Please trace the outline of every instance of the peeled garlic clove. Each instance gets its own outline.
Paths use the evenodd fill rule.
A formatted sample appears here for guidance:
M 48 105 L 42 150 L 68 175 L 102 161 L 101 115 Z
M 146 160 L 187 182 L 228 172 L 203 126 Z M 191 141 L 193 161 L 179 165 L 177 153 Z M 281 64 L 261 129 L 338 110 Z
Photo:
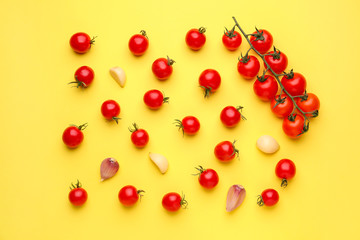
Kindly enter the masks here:
M 158 168 L 159 168 L 160 172 L 164 174 L 167 171 L 168 167 L 168 161 L 163 155 L 156 153 L 149 153 L 149 156 L 150 158 Z
M 277 141 L 271 136 L 267 135 L 262 135 L 257 141 L 256 145 L 259 150 L 265 153 L 270 154 L 274 153 L 278 151 L 280 147 Z
M 103 181 L 114 176 L 117 172 L 119 168 L 119 164 L 116 159 L 112 158 L 107 158 L 102 161 L 100 169 L 101 179 L 100 181 Z
M 112 67 L 114 68 L 110 68 L 110 73 L 114 80 L 122 87 L 126 86 L 125 85 L 126 80 L 126 76 L 124 70 L 122 68 L 118 67 Z
M 226 210 L 228 212 L 230 212 L 234 210 L 242 204 L 246 195 L 246 191 L 242 185 L 234 185 L 230 187 L 230 188 L 227 195 Z

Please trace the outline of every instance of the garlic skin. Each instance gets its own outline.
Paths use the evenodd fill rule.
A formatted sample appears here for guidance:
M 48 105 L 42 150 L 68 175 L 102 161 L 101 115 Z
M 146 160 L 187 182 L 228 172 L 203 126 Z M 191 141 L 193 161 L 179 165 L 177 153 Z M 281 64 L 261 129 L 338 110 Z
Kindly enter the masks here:
M 156 153 L 151 153 L 150 151 L 149 156 L 150 158 L 153 162 L 158 168 L 162 174 L 166 173 L 166 172 L 168 169 L 168 161 L 163 155 Z
M 259 150 L 267 154 L 272 154 L 278 151 L 280 147 L 277 141 L 271 136 L 267 135 L 263 135 L 257 140 L 256 145 Z
M 112 67 L 111 69 L 110 67 L 110 71 L 109 69 L 110 74 L 115 81 L 123 88 L 125 85 L 126 81 L 126 77 L 125 73 L 123 69 L 119 67 Z
M 228 191 L 226 205 L 226 211 L 229 212 L 233 211 L 234 210 L 240 206 L 244 200 L 246 195 L 246 191 L 244 187 L 241 185 L 232 185 L 229 189 Z
M 101 179 L 100 181 L 103 181 L 114 176 L 117 172 L 119 168 L 119 164 L 116 159 L 112 158 L 107 158 L 103 160 L 100 167 L 100 171 Z

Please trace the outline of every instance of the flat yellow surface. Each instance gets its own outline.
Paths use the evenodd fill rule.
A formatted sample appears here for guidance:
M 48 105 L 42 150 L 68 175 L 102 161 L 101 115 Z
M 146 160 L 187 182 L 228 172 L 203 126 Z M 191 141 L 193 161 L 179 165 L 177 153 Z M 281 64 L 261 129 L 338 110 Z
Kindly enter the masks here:
M 16 1 L 1 2 L 0 73 L 1 77 L 0 160 L 0 240 L 49 239 L 53 240 L 106 239 L 359 239 L 359 148 L 359 77 L 360 33 L 358 29 L 360 5 L 356 0 L 238 1 L 41 1 Z M 236 71 L 237 57 L 249 47 L 244 41 L 239 51 L 229 52 L 223 46 L 221 40 L 224 26 L 233 27 L 232 15 L 236 17 L 246 32 L 251 33 L 255 26 L 269 30 L 274 35 L 274 45 L 287 54 L 289 61 L 289 69 L 293 68 L 307 78 L 309 91 L 317 94 L 321 101 L 320 117 L 311 122 L 310 131 L 299 140 L 291 140 L 282 133 L 282 122 L 271 113 L 269 105 L 258 100 L 252 89 L 252 82 L 243 80 Z M 200 72 L 207 68 L 217 69 L 222 77 L 222 84 L 218 92 L 205 100 L 197 83 Z M 241 159 L 227 164 L 218 163 L 213 154 L 213 148 L 220 141 L 237 139 Z M 78 149 L 68 150 L 61 141 L 62 132 L 70 124 L 81 124 L 88 121 L 84 142 Z M 219 119 L 219 113 L 226 105 L 243 105 L 247 119 L 234 129 L 225 129 Z M 192 175 L 197 164 L 216 169 L 220 177 L 219 185 L 211 191 L 204 191 Z M 280 180 L 274 175 L 274 167 L 280 158 L 290 158 L 297 164 L 297 174 L 286 189 L 280 189 Z M 189 208 L 170 215 L 161 206 L 162 195 L 171 191 L 184 192 L 189 203 Z M 84 55 L 75 54 L 69 47 L 70 36 L 79 30 L 98 37 L 90 52 Z M 176 61 L 172 77 L 164 83 L 156 80 L 151 71 L 151 65 L 155 58 L 171 56 Z M 92 86 L 84 90 L 73 88 L 66 84 L 73 79 L 73 73 L 80 65 L 90 65 L 97 74 Z M 225 211 L 226 190 L 233 184 L 241 184 L 247 189 L 247 196 L 242 206 L 230 214 Z M 143 29 L 147 30 L 151 46 L 143 57 L 136 58 L 129 52 L 127 44 L 129 37 Z M 118 201 L 117 194 L 121 187 L 130 184 L 146 191 L 142 201 L 132 208 L 125 208 Z M 188 49 L 183 40 L 188 29 L 201 26 L 207 27 L 207 41 L 202 51 L 194 52 Z M 196 136 L 183 138 L 173 124 L 173 120 L 187 115 L 197 116 L 201 123 L 201 130 Z M 170 99 L 170 104 L 157 111 L 148 110 L 142 101 L 143 93 L 152 88 L 163 90 Z M 68 201 L 68 186 L 78 178 L 90 196 L 83 207 L 75 208 Z M 120 125 L 104 120 L 100 112 L 102 101 L 114 98 L 120 103 L 122 110 Z M 132 122 L 136 122 L 150 133 L 150 141 L 146 149 L 138 150 L 132 145 L 128 128 Z M 265 133 L 274 136 L 281 145 L 280 151 L 270 157 L 255 148 L 256 139 Z M 118 174 L 110 180 L 100 183 L 99 168 L 101 161 L 107 157 L 117 158 L 121 166 Z M 280 200 L 276 207 L 257 207 L 255 198 L 263 189 L 272 187 L 279 191 Z M 163 176 L 147 157 L 149 151 L 161 153 L 169 159 L 170 168 Z M 107 69 L 117 65 L 124 68 L 128 78 L 125 88 L 120 88 L 110 76 Z

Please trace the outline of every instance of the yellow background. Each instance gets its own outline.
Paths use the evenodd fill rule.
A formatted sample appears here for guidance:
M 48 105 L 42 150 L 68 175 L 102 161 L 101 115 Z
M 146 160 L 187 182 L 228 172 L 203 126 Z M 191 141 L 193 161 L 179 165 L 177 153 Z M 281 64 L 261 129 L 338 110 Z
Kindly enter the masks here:
M 0 240 L 36 239 L 229 239 L 234 237 L 238 239 L 359 239 L 359 140 L 359 77 L 360 33 L 358 29 L 360 5 L 356 0 L 239 1 L 22 1 L 2 1 L 1 2 L 0 74 L 1 78 L 0 161 Z M 236 71 L 237 57 L 249 47 L 244 41 L 239 51 L 229 52 L 223 46 L 221 40 L 224 26 L 231 27 L 233 22 L 234 15 L 247 33 L 253 32 L 255 26 L 269 30 L 274 35 L 274 44 L 289 56 L 289 67 L 305 75 L 308 82 L 308 91 L 316 93 L 321 101 L 320 117 L 311 122 L 310 131 L 299 140 L 292 141 L 283 134 L 280 120 L 273 116 L 267 103 L 260 102 L 252 91 L 252 82 L 243 80 Z M 200 72 L 207 68 L 216 68 L 222 76 L 222 84 L 218 92 L 206 100 L 196 83 Z M 225 164 L 218 163 L 213 154 L 213 148 L 220 141 L 237 139 L 241 160 Z M 70 124 L 81 124 L 88 121 L 84 142 L 78 149 L 68 150 L 61 141 L 62 132 Z M 247 119 L 234 129 L 229 130 L 222 126 L 219 117 L 220 110 L 227 105 L 243 105 Z M 191 175 L 198 164 L 217 170 L 220 177 L 219 185 L 213 191 L 205 191 Z M 280 189 L 280 180 L 274 175 L 274 167 L 280 158 L 290 158 L 297 164 L 297 174 L 286 189 Z M 77 56 L 69 47 L 70 36 L 80 30 L 99 37 L 89 53 Z M 162 196 L 169 191 L 185 192 L 189 208 L 171 215 L 161 207 Z M 81 91 L 66 84 L 73 79 L 73 73 L 80 65 L 90 65 L 97 75 L 90 88 Z M 157 81 L 150 70 L 154 59 L 167 55 L 175 60 L 173 76 L 166 82 Z M 128 183 L 146 191 L 142 201 L 132 208 L 124 208 L 117 199 L 118 190 Z M 230 214 L 225 211 L 226 190 L 233 184 L 241 184 L 247 189 L 247 196 L 242 206 Z M 201 122 L 201 130 L 196 136 L 183 138 L 172 123 L 175 118 L 181 118 L 187 115 L 196 115 Z M 127 48 L 128 38 L 142 29 L 147 30 L 151 46 L 143 57 L 135 58 Z M 148 110 L 142 102 L 143 93 L 152 88 L 163 90 L 170 99 L 170 104 L 157 111 Z M 207 41 L 202 51 L 194 52 L 186 47 L 184 40 L 187 29 L 206 26 Z M 78 178 L 90 196 L 83 207 L 75 208 L 68 201 L 68 186 Z M 150 133 L 150 142 L 145 149 L 139 150 L 132 145 L 127 127 L 134 121 Z M 122 110 L 120 125 L 104 120 L 100 112 L 101 103 L 108 99 L 115 99 L 120 103 Z M 99 183 L 99 166 L 104 157 L 114 157 L 120 162 L 120 169 L 115 178 Z M 273 135 L 281 145 L 280 151 L 271 156 L 264 155 L 255 148 L 256 139 L 263 134 Z M 257 207 L 256 196 L 270 186 L 280 192 L 280 200 L 276 207 Z M 170 169 L 162 176 L 146 155 L 149 151 L 161 153 L 169 159 Z M 110 76 L 107 69 L 117 65 L 124 68 L 128 78 L 125 88 L 120 88 Z

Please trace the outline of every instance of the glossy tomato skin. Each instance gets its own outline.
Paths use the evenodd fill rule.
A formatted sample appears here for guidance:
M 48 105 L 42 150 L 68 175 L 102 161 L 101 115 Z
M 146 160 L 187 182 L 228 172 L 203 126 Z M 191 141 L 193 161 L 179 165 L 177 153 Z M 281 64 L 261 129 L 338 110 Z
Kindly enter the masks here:
M 199 79 L 199 85 L 203 88 L 205 89 L 205 96 L 207 96 L 206 94 L 208 91 L 208 94 L 216 92 L 219 87 L 220 87 L 221 83 L 221 77 L 219 73 L 216 70 L 212 69 L 206 69 L 200 74 Z
M 200 123 L 198 119 L 196 117 L 192 116 L 188 116 L 182 119 L 182 121 L 183 129 L 186 134 L 190 135 L 194 135 L 199 131 L 200 127 Z
M 282 77 L 281 82 L 284 87 L 288 93 L 292 96 L 298 96 L 303 95 L 306 89 L 306 80 L 304 76 L 302 74 L 294 72 L 292 72 L 288 75 L 290 76 L 286 75 Z
M 136 131 L 132 132 L 131 137 L 131 139 L 133 143 L 136 147 L 141 148 L 145 147 L 149 141 L 149 136 L 146 130 L 142 129 L 137 129 Z
M 164 80 L 168 79 L 171 75 L 173 71 L 173 68 L 171 63 L 169 59 L 163 58 L 159 58 L 155 60 L 152 65 L 152 71 L 156 77 L 156 78 L 160 80 Z
M 219 143 L 215 146 L 214 153 L 217 159 L 221 161 L 222 162 L 228 162 L 234 159 L 236 155 L 236 151 L 238 151 L 234 148 L 234 144 L 229 141 L 224 141 Z
M 251 35 L 250 40 L 255 49 L 261 54 L 264 54 L 269 51 L 273 44 L 273 38 L 271 34 L 267 30 L 261 29 L 260 28 L 259 32 L 263 32 L 263 35 L 264 39 L 262 40 L 256 40 L 256 37 L 252 36 Z M 258 33 L 256 32 L 252 33 L 254 34 Z
M 256 77 L 260 69 L 260 64 L 257 58 L 256 57 L 251 55 L 248 59 L 248 61 L 246 57 L 241 58 L 237 65 L 237 69 L 241 76 L 246 79 L 249 80 L 254 79 L 252 78 Z
M 91 47 L 91 44 L 95 41 L 91 39 L 89 35 L 83 32 L 79 32 L 72 35 L 72 37 L 70 39 L 70 45 L 73 50 L 77 53 L 83 54 L 89 51 Z
M 180 209 L 182 204 L 181 203 L 182 199 L 180 195 L 179 194 L 174 192 L 170 192 L 165 195 L 164 196 L 162 200 L 162 204 L 165 209 L 171 212 L 175 212 L 179 210 Z
M 277 176 L 282 179 L 290 180 L 291 179 L 295 176 L 296 172 L 296 167 L 294 163 L 294 162 L 289 159 L 281 159 L 277 164 L 275 170 L 276 176 Z
M 287 95 L 283 94 L 281 95 L 281 99 L 285 99 L 283 103 L 279 103 L 275 108 L 277 101 L 275 100 L 279 98 L 279 95 L 278 95 L 272 100 L 270 104 L 271 110 L 277 117 L 281 118 L 285 118 L 290 115 L 293 110 L 294 106 L 292 101 L 291 100 Z
M 118 196 L 120 203 L 127 207 L 132 206 L 137 202 L 139 198 L 139 194 L 137 189 L 133 186 L 131 185 L 127 185 L 120 189 Z
M 240 33 L 236 31 L 234 31 L 230 34 L 224 33 L 222 40 L 223 44 L 228 50 L 233 51 L 237 50 L 240 46 L 242 42 L 242 38 Z
M 136 34 L 131 37 L 128 44 L 129 50 L 136 56 L 140 56 L 144 54 L 148 48 L 149 44 L 149 42 L 146 36 L 146 35 L 145 31 L 141 31 L 141 34 Z
M 186 43 L 190 49 L 194 50 L 196 51 L 201 49 L 204 45 L 206 41 L 205 30 L 204 28 L 199 28 L 201 29 L 192 29 L 187 32 L 185 39 Z
M 270 101 L 275 98 L 276 95 L 278 91 L 278 84 L 274 77 L 270 75 L 265 75 L 264 77 L 265 81 L 261 82 L 258 78 L 254 83 L 253 88 L 255 94 L 263 101 Z
M 78 68 L 75 73 L 74 76 L 75 79 L 80 85 L 81 86 L 85 88 L 89 86 L 92 83 L 94 79 L 94 72 L 92 68 L 88 66 L 82 66 Z
M 280 74 L 284 72 L 288 64 L 288 59 L 286 55 L 282 52 L 280 52 L 280 54 L 279 59 L 278 59 L 271 55 L 266 55 L 265 58 L 266 61 L 272 69 L 276 74 Z M 267 66 L 264 61 L 264 66 L 266 70 L 267 68 Z M 267 54 L 274 54 L 274 51 L 272 51 Z
M 102 114 L 107 120 L 111 120 L 117 117 L 120 113 L 120 105 L 114 100 L 107 100 L 102 104 L 101 109 Z
M 62 138 L 65 145 L 70 148 L 75 148 L 79 146 L 82 142 L 84 138 L 84 136 L 81 130 L 76 126 L 71 126 L 67 128 L 66 128 L 63 133 Z
M 222 123 L 227 127 L 234 127 L 240 122 L 241 118 L 241 114 L 238 109 L 233 106 L 227 106 L 221 111 L 220 118 Z
M 207 189 L 211 189 L 215 187 L 218 183 L 219 182 L 219 178 L 217 173 L 215 170 L 211 169 L 207 169 L 203 171 L 202 171 L 198 179 L 199 182 L 201 186 Z
M 303 116 L 298 114 L 294 114 L 294 118 L 292 121 L 290 115 L 288 118 L 284 118 L 282 127 L 284 132 L 288 137 L 293 138 L 295 139 L 300 137 L 304 130 L 304 121 L 305 121 Z
M 279 195 L 277 191 L 273 189 L 267 189 L 262 192 L 261 196 L 264 203 L 264 205 L 268 206 L 272 206 L 276 204 L 279 200 Z
M 68 197 L 70 202 L 75 206 L 80 206 L 84 204 L 87 200 L 88 196 L 86 190 L 82 188 L 74 188 L 69 192 L 69 196 Z
M 316 110 L 319 110 L 320 106 L 320 101 L 316 95 L 312 93 L 307 93 L 306 101 L 301 98 L 296 98 L 296 103 L 299 108 L 303 111 L 306 112 L 308 112 L 310 113 L 305 116 L 311 117 L 313 115 L 309 112 L 313 112 Z
M 155 110 L 160 108 L 163 104 L 163 103 L 168 101 L 168 98 L 165 99 L 163 94 L 161 91 L 154 89 L 152 90 L 150 90 L 145 93 L 143 99 L 144 103 L 151 109 Z

